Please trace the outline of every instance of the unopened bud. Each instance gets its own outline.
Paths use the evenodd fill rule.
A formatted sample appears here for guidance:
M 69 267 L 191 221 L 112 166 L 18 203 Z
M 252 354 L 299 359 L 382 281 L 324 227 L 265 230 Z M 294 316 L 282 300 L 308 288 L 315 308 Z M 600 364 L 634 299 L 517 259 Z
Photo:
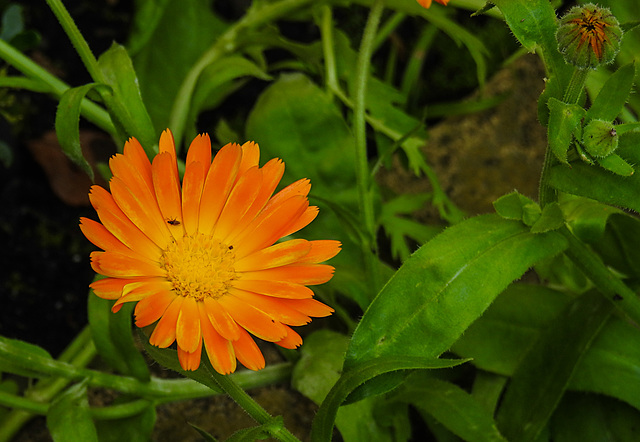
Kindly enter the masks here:
M 559 50 L 563 55 L 566 62 L 582 69 L 595 69 L 601 64 L 607 64 L 612 62 L 619 51 L 623 33 L 618 21 L 609 9 L 589 3 L 582 6 L 573 7 L 561 20 L 556 35 Z
M 614 152 L 618 146 L 618 137 L 614 125 L 610 122 L 602 120 L 592 120 L 583 129 L 582 143 L 586 151 L 592 156 L 598 158 L 602 158 L 607 156 Z

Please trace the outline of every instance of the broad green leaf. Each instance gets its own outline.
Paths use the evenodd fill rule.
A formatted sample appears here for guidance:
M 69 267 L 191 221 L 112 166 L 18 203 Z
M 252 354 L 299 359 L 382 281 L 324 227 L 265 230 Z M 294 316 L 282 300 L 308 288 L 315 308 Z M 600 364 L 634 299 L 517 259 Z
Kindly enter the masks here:
M 592 247 L 596 250 L 606 264 L 615 268 L 626 275 L 640 278 L 640 220 L 636 217 L 621 213 L 619 214 L 613 214 L 609 219 L 604 236 L 601 241 L 597 242 L 589 240 L 585 242 L 591 243 Z
M 27 377 L 37 377 L 42 376 L 40 371 L 38 362 L 45 361 L 54 361 L 50 354 L 43 348 L 27 342 L 15 339 L 11 339 L 0 336 L 0 372 L 16 374 Z
M 247 122 L 246 138 L 258 141 L 264 156 L 267 158 L 280 157 L 286 162 L 286 176 L 293 181 L 307 176 L 315 186 L 314 191 L 321 196 L 336 202 L 348 200 L 355 202 L 355 188 L 353 142 L 352 136 L 339 110 L 327 94 L 302 74 L 288 74 L 282 76 L 264 91 L 253 108 Z
M 150 374 L 145 360 L 135 346 L 133 339 L 133 327 L 131 317 L 134 304 L 124 305 L 118 313 L 112 313 L 111 308 L 115 302 L 99 298 L 91 290 L 88 299 L 88 318 L 94 343 L 99 354 L 110 366 L 125 375 L 133 376 L 142 381 L 149 381 Z
M 622 214 L 624 212 L 614 207 L 586 198 L 570 196 L 565 196 L 559 201 L 567 222 L 575 236 L 583 241 L 592 243 L 600 241 L 605 231 L 606 226 L 610 216 L 614 214 Z
M 497 416 L 498 426 L 508 440 L 527 441 L 536 441 L 561 399 L 577 366 L 615 307 L 597 291 L 590 291 L 577 298 L 553 321 L 543 330 L 538 339 L 528 350 L 516 369 L 504 394 Z
M 540 216 L 531 227 L 531 233 L 541 233 L 558 229 L 564 225 L 564 217 L 560 206 L 554 202 L 545 206 Z
M 86 382 L 83 382 L 70 387 L 53 401 L 47 413 L 47 426 L 54 442 L 74 442 L 81 441 L 85 442 L 98 441 L 98 438 L 95 426 L 91 418 L 87 396 Z
M 549 108 L 548 137 L 549 148 L 560 162 L 568 165 L 567 156 L 567 152 L 570 147 L 574 137 L 580 140 L 581 136 L 579 130 L 581 122 L 586 113 L 583 107 L 575 104 L 570 104 L 564 103 L 554 97 L 550 97 L 547 104 Z
M 506 441 L 497 428 L 490 411 L 486 409 L 471 395 L 456 385 L 442 380 L 426 377 L 420 372 L 412 374 L 400 390 L 394 394 L 392 400 L 410 403 L 423 413 L 427 413 L 431 415 L 453 433 L 465 440 L 481 442 L 498 441 Z
M 515 191 L 502 196 L 492 203 L 497 214 L 506 219 L 513 220 L 522 220 L 524 215 L 523 208 L 528 205 L 532 205 L 536 204 L 533 200 Z
M 482 369 L 505 376 L 511 376 L 521 362 L 523 357 L 540 335 L 571 301 L 571 296 L 544 287 L 519 284 L 514 284 L 496 299 L 494 303 L 482 317 L 478 319 L 452 347 L 453 352 L 459 356 L 473 359 L 473 364 Z M 610 395 L 626 402 L 640 410 L 640 379 L 637 375 L 640 370 L 640 347 L 636 344 L 640 338 L 640 331 L 624 319 L 613 316 L 603 328 L 577 367 L 569 384 L 569 389 Z
M 613 399 L 597 395 L 587 394 L 570 393 L 565 396 L 551 422 L 551 431 L 554 442 L 595 441 L 635 442 L 638 437 L 637 424 L 640 420 L 640 413 L 627 405 Z
M 611 154 L 603 158 L 599 158 L 596 160 L 599 165 L 605 169 L 618 175 L 626 177 L 633 175 L 635 171 L 633 167 L 619 156 L 615 154 Z
M 97 86 L 95 82 L 78 87 L 69 89 L 62 94 L 56 113 L 55 126 L 57 136 L 63 151 L 68 158 L 82 169 L 93 181 L 94 175 L 93 170 L 83 155 L 79 138 L 79 126 L 80 110 L 82 101 L 89 92 Z
M 348 344 L 348 337 L 329 330 L 320 330 L 305 338 L 301 351 L 301 358 L 294 368 L 291 382 L 294 388 L 316 403 L 321 404 L 325 399 L 331 388 L 340 377 L 344 354 Z M 339 408 L 335 417 L 335 422 L 345 442 L 373 441 L 392 441 L 390 435 L 386 429 L 379 427 L 376 423 L 373 413 L 375 398 L 371 398 Z
M 635 64 L 631 63 L 620 68 L 607 79 L 594 101 L 586 113 L 587 119 L 599 119 L 607 121 L 612 121 L 619 115 L 628 99 L 632 86 L 635 73 Z
M 627 177 L 614 174 L 600 167 L 596 167 L 580 162 L 574 162 L 571 169 L 561 165 L 552 166 L 549 172 L 549 184 L 557 189 L 570 194 L 582 196 L 640 212 L 640 200 L 638 196 L 640 192 L 640 174 L 635 174 Z M 640 131 L 631 131 L 619 136 L 619 146 L 616 153 L 630 164 L 640 164 Z
M 379 357 L 395 355 L 435 358 L 448 349 L 458 338 L 484 311 L 501 291 L 538 261 L 561 252 L 566 246 L 566 240 L 554 231 L 532 235 L 521 222 L 503 219 L 496 215 L 484 215 L 469 219 L 449 228 L 422 247 L 407 260 L 378 295 L 364 315 L 355 331 L 347 353 L 345 368 Z
M 124 441 L 131 442 L 146 442 L 152 439 L 152 434 L 156 420 L 156 413 L 155 406 L 151 404 L 143 411 L 136 415 L 115 420 L 97 420 L 95 424 L 100 442 L 120 442 Z
M 111 114 L 116 116 L 123 127 L 130 131 L 127 135 L 136 137 L 150 157 L 158 151 L 153 148 L 157 143 L 157 137 L 156 132 L 141 96 L 138 80 L 131 60 L 126 49 L 122 46 L 114 43 L 111 47 L 98 58 L 98 65 L 107 84 L 111 89 L 112 97 L 103 96 Z
M 159 23 L 170 0 L 136 0 L 134 3 L 136 12 L 132 15 L 133 21 L 127 44 L 128 51 L 133 56 L 141 50 L 148 42 L 153 35 Z
M 140 84 L 141 93 L 155 127 L 161 129 L 168 127 L 170 113 L 181 84 L 193 66 L 202 55 L 221 34 L 227 26 L 213 13 L 212 0 L 193 1 L 171 0 L 166 2 L 158 0 L 159 4 L 153 7 L 163 8 L 160 18 L 155 15 L 160 11 L 149 11 L 149 6 L 145 8 L 150 23 L 139 21 L 138 28 L 149 26 L 153 28 L 151 35 L 144 35 L 143 50 L 139 50 L 132 59 Z M 177 144 L 183 140 L 176 140 Z

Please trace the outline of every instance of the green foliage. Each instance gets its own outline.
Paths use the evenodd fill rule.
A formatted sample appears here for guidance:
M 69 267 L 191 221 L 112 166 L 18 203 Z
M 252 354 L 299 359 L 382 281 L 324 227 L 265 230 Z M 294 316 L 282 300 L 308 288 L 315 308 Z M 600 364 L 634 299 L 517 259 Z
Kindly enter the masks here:
M 71 442 L 80 440 L 89 442 L 98 441 L 98 436 L 94 425 L 90 415 L 87 394 L 87 387 L 85 383 L 81 383 L 72 386 L 52 403 L 47 414 L 47 425 L 52 437 L 55 442 Z

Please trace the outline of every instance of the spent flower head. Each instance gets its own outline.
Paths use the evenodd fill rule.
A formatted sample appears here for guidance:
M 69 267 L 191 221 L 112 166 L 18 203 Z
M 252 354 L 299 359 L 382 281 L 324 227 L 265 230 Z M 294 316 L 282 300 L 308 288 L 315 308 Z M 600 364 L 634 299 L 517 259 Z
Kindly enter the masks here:
M 609 9 L 589 3 L 584 5 L 571 8 L 567 14 L 560 20 L 559 27 L 556 35 L 559 50 L 563 55 L 566 62 L 582 69 L 595 69 L 601 64 L 607 64 L 612 62 L 619 51 L 623 33 L 618 21 Z
M 112 157 L 109 164 L 114 177 L 110 181 L 110 192 L 98 186 L 91 187 L 90 199 L 101 222 L 82 218 L 80 227 L 87 238 L 102 250 L 91 253 L 92 269 L 107 277 L 90 284 L 98 297 L 116 301 L 112 309 L 116 313 L 125 302 L 135 302 L 135 321 L 138 328 L 156 324 L 148 342 L 163 349 L 176 342 L 180 364 L 186 370 L 195 370 L 200 366 L 202 346 L 216 371 L 225 375 L 236 370 L 236 359 L 249 369 L 256 370 L 265 367 L 264 358 L 251 335 L 287 348 L 296 348 L 303 341 L 291 327 L 309 323 L 312 317 L 329 316 L 333 309 L 317 301 L 308 285 L 322 284 L 332 278 L 334 268 L 321 263 L 336 255 L 340 249 L 339 241 L 293 239 L 275 244 L 278 240 L 303 228 L 317 216 L 318 208 L 308 204 L 309 180 L 302 179 L 273 194 L 284 172 L 284 163 L 276 158 L 259 167 L 259 146 L 252 142 L 225 145 L 212 160 L 209 135 L 197 135 L 188 150 L 184 178 L 180 184 L 173 136 L 167 129 L 160 138 L 159 151 L 151 163 L 135 137 L 126 142 L 123 154 Z

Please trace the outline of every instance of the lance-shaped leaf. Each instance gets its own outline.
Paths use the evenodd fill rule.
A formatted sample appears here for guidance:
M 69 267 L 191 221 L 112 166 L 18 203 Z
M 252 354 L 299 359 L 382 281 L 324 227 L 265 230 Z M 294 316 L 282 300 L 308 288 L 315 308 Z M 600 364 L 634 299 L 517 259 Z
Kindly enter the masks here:
M 547 104 L 550 111 L 548 127 L 548 141 L 550 149 L 559 161 L 568 165 L 567 156 L 567 152 L 575 135 L 578 140 L 581 136 L 579 132 L 580 124 L 586 113 L 586 111 L 581 106 L 574 104 L 567 104 L 555 98 L 551 97 Z
M 588 119 L 599 119 L 607 121 L 613 121 L 620 113 L 630 94 L 635 73 L 635 66 L 633 62 L 620 68 L 607 79 L 591 106 L 587 112 Z
M 50 407 L 47 414 L 47 425 L 52 437 L 55 442 L 98 441 L 96 429 L 94 424 L 91 418 L 87 396 L 87 384 L 84 382 L 79 384 L 74 385 L 68 389 L 53 402 Z
M 485 310 L 499 293 L 537 262 L 560 252 L 566 248 L 566 240 L 554 231 L 538 234 L 530 233 L 529 228 L 519 221 L 502 219 L 497 215 L 485 215 L 467 220 L 444 231 L 414 253 L 396 273 L 378 295 L 364 315 L 353 335 L 345 361 L 346 370 L 357 364 L 377 357 L 396 355 L 435 358 L 448 349 L 458 338 Z

